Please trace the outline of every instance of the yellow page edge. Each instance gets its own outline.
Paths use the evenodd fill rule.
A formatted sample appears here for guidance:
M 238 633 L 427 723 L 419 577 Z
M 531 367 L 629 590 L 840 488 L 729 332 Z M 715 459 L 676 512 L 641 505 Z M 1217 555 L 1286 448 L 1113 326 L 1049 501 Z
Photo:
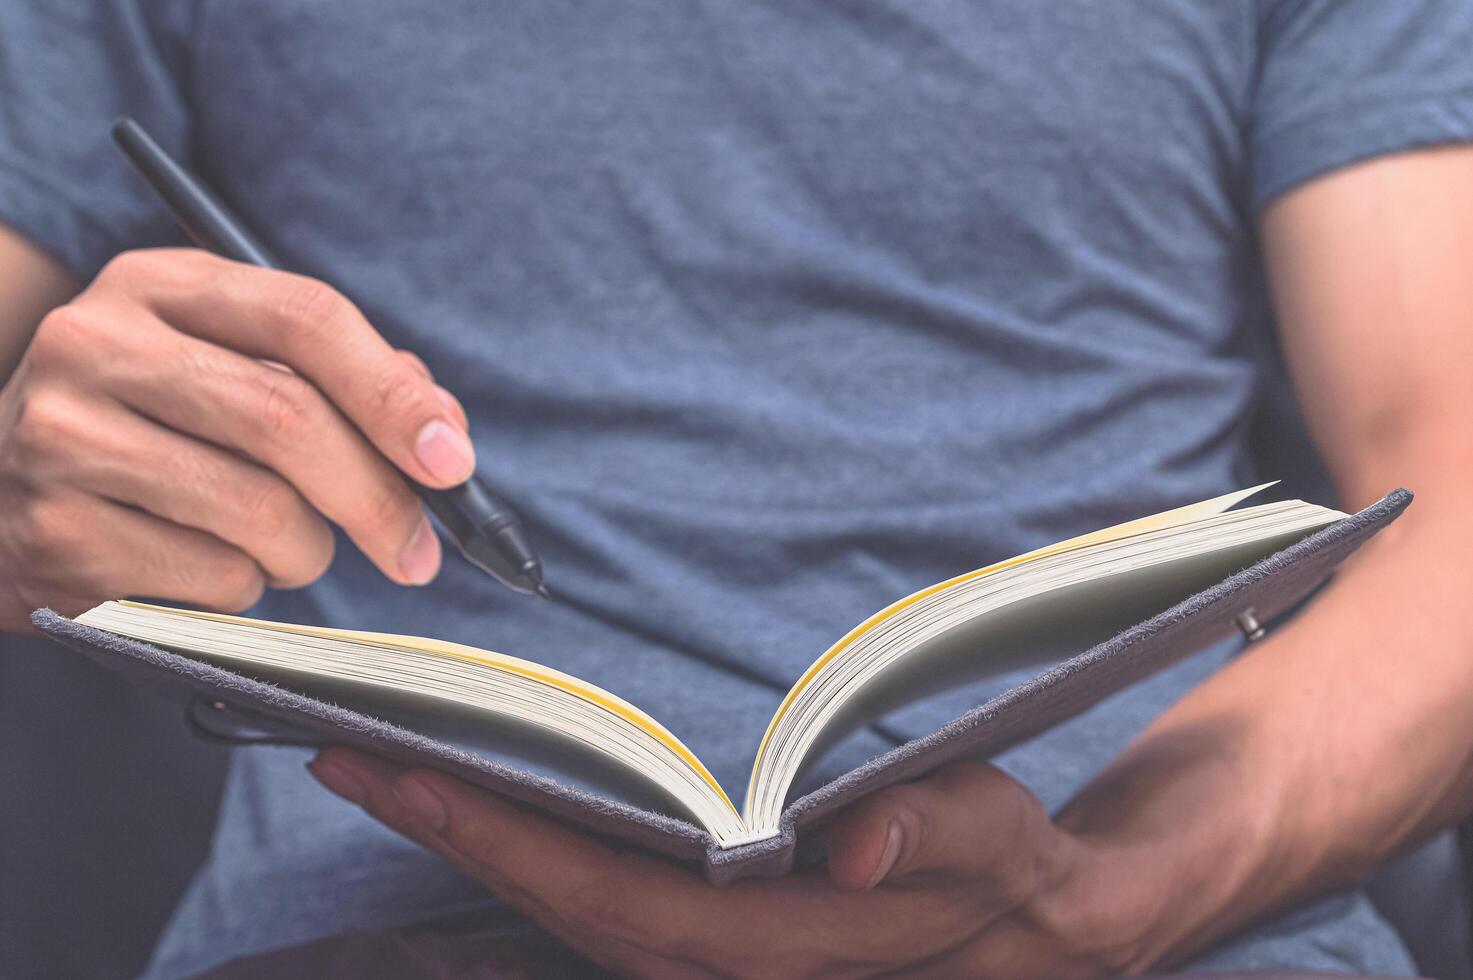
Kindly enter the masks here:
M 955 577 L 913 593 L 876 613 L 847 633 L 812 664 L 782 700 L 761 740 L 749 780 L 746 800 L 749 805 L 755 789 L 755 779 L 774 731 L 801 692 L 823 668 L 861 636 L 906 609 L 943 590 L 1026 562 L 1077 549 L 1122 539 L 1136 535 L 1183 525 L 1225 512 L 1242 501 L 1280 482 L 1279 480 L 1133 520 L 1053 544 Z
M 651 735 L 680 757 L 702 777 L 736 815 L 740 815 L 724 790 L 694 754 L 676 737 L 645 712 L 611 693 L 563 672 L 529 661 L 448 641 L 422 637 L 282 623 L 203 611 L 166 607 L 126 600 L 116 600 L 122 605 L 189 617 L 251 626 L 306 636 L 332 636 L 463 660 L 533 679 L 598 705 Z

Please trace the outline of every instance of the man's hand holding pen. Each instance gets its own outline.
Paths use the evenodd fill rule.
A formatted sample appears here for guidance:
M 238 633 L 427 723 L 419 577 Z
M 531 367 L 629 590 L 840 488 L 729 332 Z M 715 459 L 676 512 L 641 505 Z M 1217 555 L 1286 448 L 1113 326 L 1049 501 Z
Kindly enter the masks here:
M 0 392 L 0 563 L 9 589 L 0 598 L 0 629 L 24 629 L 29 610 L 46 603 L 71 614 L 118 595 L 144 596 L 233 612 L 252 605 L 265 586 L 300 587 L 323 575 L 333 555 L 332 521 L 395 583 L 424 584 L 440 569 L 441 545 L 405 475 L 432 489 L 462 484 L 476 467 L 464 411 L 412 354 L 392 348 L 346 298 L 318 280 L 221 259 L 192 248 L 127 252 L 111 262 L 83 293 L 45 318 L 14 375 Z
M 515 592 L 551 598 L 544 583 L 541 561 L 530 544 L 518 513 L 470 470 L 447 486 L 419 481 L 413 467 L 403 470 L 415 492 L 440 521 L 466 560 Z M 285 268 L 208 186 L 169 155 L 136 121 L 124 115 L 116 121 L 111 131 L 118 148 L 169 209 L 184 232 L 196 245 L 216 255 L 258 268 L 278 270 Z M 472 453 L 453 431 L 425 428 L 417 437 L 414 454 L 441 481 L 450 473 L 462 473 L 461 465 Z M 320 283 L 302 288 L 319 289 L 326 295 L 322 302 L 334 305 L 341 297 Z M 398 395 L 380 397 L 381 408 L 395 408 Z M 294 343 L 314 343 L 314 335 L 294 339 Z M 466 416 L 457 404 L 453 407 L 464 427 Z M 301 304 L 306 309 L 317 301 L 314 295 Z M 413 355 L 409 355 L 427 376 L 429 371 Z M 371 441 L 378 441 L 372 432 L 365 430 Z M 330 308 L 322 314 L 323 319 L 334 313 Z

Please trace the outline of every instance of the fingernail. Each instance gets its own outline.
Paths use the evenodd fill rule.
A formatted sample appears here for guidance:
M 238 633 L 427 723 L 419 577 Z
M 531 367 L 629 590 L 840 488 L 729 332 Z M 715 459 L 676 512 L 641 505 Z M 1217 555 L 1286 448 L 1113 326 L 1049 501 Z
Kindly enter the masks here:
M 401 575 L 412 585 L 425 585 L 436 576 L 440 565 L 441 551 L 438 539 L 427 519 L 421 515 L 421 521 L 409 543 L 401 553 L 398 564 Z
M 887 827 L 885 846 L 875 870 L 866 886 L 866 890 L 872 889 L 881 882 L 894 865 L 899 855 L 903 841 L 900 826 L 896 821 L 890 820 Z
M 457 484 L 463 482 L 470 476 L 474 466 L 474 450 L 466 434 L 443 420 L 436 419 L 423 426 L 416 440 L 415 451 L 418 460 L 436 479 L 448 484 Z
M 367 797 L 366 789 L 351 773 L 338 766 L 320 759 L 315 759 L 305 766 L 313 777 L 329 790 L 344 799 L 361 806 Z
M 394 784 L 393 791 L 400 804 L 416 819 L 436 831 L 442 830 L 448 822 L 447 810 L 441 797 L 421 779 L 410 774 L 400 779 Z

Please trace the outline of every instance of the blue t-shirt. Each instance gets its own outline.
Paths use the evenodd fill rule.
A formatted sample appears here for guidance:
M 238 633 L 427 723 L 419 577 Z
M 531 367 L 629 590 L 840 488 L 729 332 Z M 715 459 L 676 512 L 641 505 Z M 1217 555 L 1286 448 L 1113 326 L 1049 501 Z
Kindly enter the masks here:
M 290 267 L 327 279 L 354 299 L 391 343 L 416 350 L 468 409 L 480 462 L 528 518 L 559 601 L 550 605 L 512 596 L 454 558 L 428 589 L 393 587 L 344 541 L 329 576 L 306 590 L 268 595 L 262 617 L 434 635 L 533 658 L 594 681 L 645 707 L 687 741 L 726 786 L 741 787 L 765 721 L 805 665 L 854 622 L 917 587 L 1065 536 L 1233 489 L 1254 479 L 1244 445 L 1269 321 L 1253 225 L 1267 202 L 1317 173 L 1376 154 L 1473 137 L 1473 7 L 1453 0 L 1309 2 L 656 2 L 297 0 L 5 0 L 0 3 L 0 216 L 86 277 L 120 249 L 178 241 L 169 219 L 108 145 L 110 118 L 129 111 L 210 180 Z M 310 782 L 299 750 L 258 748 L 235 753 L 213 851 L 156 954 L 155 973 L 174 976 L 257 950 L 487 906 L 483 890 Z M 1057 807 L 1147 722 L 1230 654 L 1206 652 L 1008 755 L 1002 764 Z M 1399 971 L 1409 967 L 1395 939 L 1358 895 L 1348 893 L 1245 935 L 1201 962 Z M 831 775 L 957 715 L 987 692 L 970 689 L 902 710 L 847 742 L 813 778 Z

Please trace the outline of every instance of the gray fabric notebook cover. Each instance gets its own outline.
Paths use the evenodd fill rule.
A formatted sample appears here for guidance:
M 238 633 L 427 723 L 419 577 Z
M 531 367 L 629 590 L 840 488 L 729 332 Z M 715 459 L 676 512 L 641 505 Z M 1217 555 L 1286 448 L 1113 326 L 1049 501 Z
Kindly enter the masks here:
M 703 830 L 686 821 L 617 802 L 485 758 L 372 717 L 75 622 L 46 608 L 32 613 L 32 623 L 59 642 L 146 685 L 185 698 L 195 727 L 225 735 L 235 726 L 256 730 L 261 741 L 346 744 L 405 763 L 440 769 L 607 836 L 678 859 L 700 862 L 711 881 L 722 883 L 753 875 L 780 875 L 792 869 L 800 837 L 810 839 L 823 818 L 857 798 L 885 786 L 919 776 L 955 758 L 988 758 L 1086 709 L 1119 690 L 1237 630 L 1237 617 L 1248 610 L 1261 623 L 1286 611 L 1320 585 L 1345 558 L 1404 511 L 1413 494 L 1401 488 L 1362 511 L 1322 530 L 971 710 L 930 735 L 895 748 L 787 805 L 777 837 L 722 850 Z

